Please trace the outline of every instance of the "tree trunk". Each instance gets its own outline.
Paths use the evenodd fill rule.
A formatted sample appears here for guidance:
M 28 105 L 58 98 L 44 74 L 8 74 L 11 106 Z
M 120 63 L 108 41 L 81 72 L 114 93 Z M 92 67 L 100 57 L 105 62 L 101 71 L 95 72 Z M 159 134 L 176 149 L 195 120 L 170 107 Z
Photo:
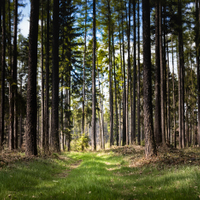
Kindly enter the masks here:
M 96 0 L 93 0 L 93 56 L 92 73 L 92 150 L 95 151 L 96 151 L 96 87 L 95 82 L 96 60 Z
M 8 2 L 8 17 L 9 23 L 8 38 L 8 44 L 9 58 L 9 63 L 11 70 L 11 75 L 10 73 L 11 78 L 9 88 L 9 118 L 10 122 L 8 142 L 9 150 L 15 149 L 14 148 L 14 85 L 13 68 L 13 56 L 11 41 L 11 11 L 10 0 Z
M 160 26 L 159 19 L 159 5 L 158 1 L 156 1 L 156 5 L 155 24 L 155 35 L 156 53 L 156 62 L 155 71 L 156 69 L 155 76 L 155 120 L 154 131 L 156 142 L 156 143 L 158 146 L 161 142 L 162 144 L 161 119 L 161 105 L 160 100 L 161 102 L 160 89 L 160 68 L 160 43 L 159 38 L 160 40 L 159 33 L 159 24 Z
M 138 145 L 142 144 L 141 143 L 140 138 L 140 0 L 138 0 L 138 64 L 137 79 L 137 123 L 138 139 Z
M 126 93 L 126 145 L 129 145 L 129 97 L 130 93 L 129 95 L 130 87 L 130 10 L 129 13 L 129 19 L 128 21 L 127 12 L 127 8 L 126 10 L 126 18 L 128 23 L 127 30 L 128 46 L 128 62 L 127 75 L 126 79 L 127 77 Z M 129 11 L 130 9 L 130 0 L 129 1 Z M 125 4 L 125 9 L 126 7 L 126 2 Z
M 119 128 L 118 119 L 118 105 L 117 101 L 118 103 L 117 92 L 118 87 L 117 89 L 116 71 L 115 57 L 115 53 L 114 40 L 114 34 L 112 31 L 112 40 L 113 50 L 113 54 L 114 70 L 114 76 L 115 92 L 115 116 L 116 114 L 115 120 L 115 124 L 116 128 L 115 126 L 116 134 L 116 143 L 118 147 L 119 145 L 119 131 L 118 126 Z M 113 142 L 114 144 L 114 141 Z
M 174 115 L 173 119 L 174 123 L 174 131 L 173 129 L 174 135 L 174 146 L 176 149 L 176 108 L 175 103 L 176 105 L 175 98 L 175 84 L 174 69 L 174 58 L 173 43 L 173 34 L 172 36 L 172 40 L 171 38 L 172 42 L 171 40 L 172 46 L 172 76 L 173 92 L 173 111 Z
M 119 146 L 121 146 L 122 131 L 121 130 L 121 102 L 123 94 L 123 91 L 121 96 L 121 94 L 118 95 L 120 96 L 119 101 Z M 123 71 L 122 56 L 122 49 L 121 38 L 122 40 L 121 36 L 120 23 L 120 18 L 118 15 L 118 22 L 119 30 L 119 34 L 120 50 L 120 57 L 121 71 Z M 121 81 L 123 81 L 123 75 L 121 75 Z M 120 84 L 118 84 L 118 87 L 120 87 Z M 119 14 L 120 16 L 120 13 Z
M 29 71 L 28 75 L 27 96 L 27 109 L 26 130 L 26 155 L 29 156 L 33 155 L 37 155 L 36 131 L 37 119 L 37 100 L 36 96 L 37 92 L 36 93 L 36 89 L 37 61 L 37 47 L 38 31 L 38 27 L 39 7 L 39 1 L 37 0 L 32 0 L 31 3 L 31 11 L 30 22 L 29 43 L 29 62 L 28 71 Z
M 85 76 L 86 60 L 86 52 L 87 48 L 86 50 L 87 46 L 86 47 L 87 39 L 87 26 L 86 28 L 87 22 L 87 0 L 85 2 L 86 6 L 85 13 L 85 26 L 84 41 L 84 49 L 83 64 L 83 94 L 82 109 L 82 134 L 85 133 L 85 125 L 84 127 L 85 123 Z
M 15 0 L 14 3 L 14 31 L 13 48 L 13 60 L 12 64 L 13 72 L 13 77 L 12 77 L 14 82 L 13 87 L 14 105 L 14 126 L 13 124 L 14 130 L 14 149 L 17 149 L 18 147 L 18 120 L 17 113 L 18 109 L 17 98 L 17 58 L 18 54 L 17 47 L 17 33 L 18 15 L 18 0 Z
M 60 152 L 59 139 L 59 114 L 58 116 L 59 104 L 59 59 L 58 55 L 59 45 L 59 1 L 55 0 L 53 2 L 53 52 L 53 56 L 52 77 L 52 102 L 51 129 L 52 147 L 52 151 L 55 152 Z
M 160 90 L 161 96 L 161 126 L 162 140 L 162 144 L 165 145 L 165 118 L 164 101 L 164 72 L 163 55 L 163 48 L 162 43 L 163 45 L 162 38 L 162 6 L 160 0 L 159 3 L 159 43 L 160 59 L 160 80 L 161 86 Z
M 0 123 L 0 148 L 3 148 L 4 134 L 4 123 L 5 105 L 5 62 L 6 44 L 6 37 L 5 20 L 5 0 L 2 0 L 2 24 L 3 22 L 2 27 L 2 57 L 1 74 L 1 104 Z
M 41 0 L 42 11 L 41 12 L 41 149 L 45 148 L 44 147 L 44 140 L 45 142 L 44 136 L 45 138 L 44 131 L 44 77 L 43 60 L 43 0 Z
M 46 77 L 45 94 L 45 108 L 44 106 L 45 111 L 44 116 L 45 117 L 44 122 L 44 154 L 48 154 L 49 152 L 49 0 L 47 0 L 47 19 L 46 40 L 46 66 L 45 64 L 46 72 Z
M 114 143 L 113 138 L 113 96 L 112 81 L 113 83 L 112 76 L 112 59 L 111 42 L 111 17 L 110 4 L 110 0 L 106 1 L 108 2 L 108 36 L 109 48 L 108 52 L 109 50 L 109 98 L 110 114 L 110 146 L 111 148 Z
M 126 85 L 125 70 L 125 54 L 124 39 L 124 29 L 123 25 L 124 27 L 123 20 L 123 10 L 122 13 L 122 24 L 121 22 L 122 26 L 122 43 L 123 53 L 122 51 L 123 57 L 123 140 L 122 145 L 124 146 L 126 143 Z
M 168 136 L 168 141 L 170 145 L 171 143 L 171 139 L 170 124 L 171 121 L 170 116 L 170 96 L 169 81 L 169 76 L 170 72 L 169 61 L 169 54 L 168 45 L 168 41 L 167 43 L 167 126 L 168 132 L 167 130 Z
M 132 144 L 135 143 L 136 133 L 135 135 L 136 129 L 136 125 L 135 127 L 136 123 L 136 80 L 137 82 L 136 77 L 137 79 L 136 74 L 136 1 L 134 0 L 133 3 L 133 19 L 134 23 L 133 27 L 134 37 L 134 46 L 133 50 L 134 48 L 133 65 L 133 78 L 132 82 L 133 86 L 133 98 L 131 106 L 132 104 L 131 120 L 132 118 L 131 127 L 131 142 Z
M 179 144 L 180 148 L 184 148 L 185 146 L 185 131 L 184 114 L 184 61 L 183 44 L 182 27 L 182 1 L 180 0 L 178 2 L 178 11 L 179 27 L 178 31 L 179 49 Z
M 199 63 L 200 49 L 199 45 L 200 41 L 200 31 L 199 27 L 200 23 L 200 7 L 199 3 L 200 4 L 199 0 L 196 0 L 196 22 L 197 20 L 196 25 L 197 30 L 196 49 L 196 55 L 197 71 L 197 81 L 198 97 L 198 142 L 200 146 L 200 74 L 199 65 L 200 65 Z
M 151 57 L 150 36 L 150 11 L 149 0 L 143 0 L 143 28 L 143 55 L 144 75 L 143 79 L 144 91 L 144 118 L 145 138 L 145 152 L 146 158 L 148 158 L 157 154 L 156 149 L 155 140 L 154 142 L 153 124 L 152 105 L 152 101 L 151 80 Z

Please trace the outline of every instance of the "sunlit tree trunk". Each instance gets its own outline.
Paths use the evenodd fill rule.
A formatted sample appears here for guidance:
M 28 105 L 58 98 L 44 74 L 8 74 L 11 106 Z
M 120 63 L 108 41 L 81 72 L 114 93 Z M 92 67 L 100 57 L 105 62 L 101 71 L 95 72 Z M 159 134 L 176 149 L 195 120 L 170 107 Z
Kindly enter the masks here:
M 109 45 L 108 49 L 109 53 L 109 98 L 110 114 L 110 147 L 114 144 L 113 135 L 113 88 L 112 87 L 113 83 L 112 85 L 113 80 L 112 75 L 112 58 L 111 41 L 111 15 L 110 4 L 110 0 L 106 1 L 108 2 L 108 41 Z
M 143 66 L 144 74 L 143 78 L 144 94 L 144 118 L 145 138 L 145 152 L 146 158 L 148 158 L 152 156 L 157 154 L 156 149 L 156 147 L 154 139 L 153 124 L 152 105 L 152 101 L 151 80 L 151 57 L 150 36 L 150 9 L 149 0 L 144 0 L 142 1 L 143 9 Z
M 60 152 L 59 139 L 59 117 L 58 113 L 59 97 L 59 59 L 58 55 L 59 45 L 59 1 L 55 0 L 54 0 L 53 5 L 53 47 L 52 54 L 53 52 L 52 59 L 53 57 L 52 76 L 52 104 L 51 127 L 51 131 L 52 145 L 51 143 L 52 151 L 55 152 Z
M 96 87 L 95 80 L 96 62 L 96 0 L 93 0 L 93 56 L 92 73 L 92 149 L 93 151 L 96 150 Z
M 85 2 L 86 6 L 85 13 L 85 23 L 84 27 L 85 25 L 84 41 L 84 49 L 83 64 L 83 94 L 82 109 L 82 134 L 85 133 L 85 76 L 86 60 L 86 55 L 87 45 L 86 47 L 87 39 L 87 26 L 86 28 L 87 22 L 87 8 L 88 10 L 87 4 L 87 0 Z
M 116 115 L 115 119 L 115 123 L 116 139 L 116 143 L 118 147 L 119 144 L 119 132 L 118 125 L 119 127 L 118 122 L 118 105 L 117 90 L 118 88 L 117 87 L 116 72 L 115 56 L 115 52 L 114 41 L 114 34 L 112 31 L 112 39 L 113 51 L 113 55 L 114 71 L 114 77 L 115 93 L 115 115 Z
M 46 6 L 47 12 L 46 33 L 46 43 L 45 41 L 46 49 L 46 61 L 45 65 L 46 71 L 46 76 L 45 93 L 45 98 L 44 113 L 44 132 L 44 154 L 48 154 L 49 152 L 49 20 L 49 0 L 47 0 L 47 8 Z
M 134 26 L 133 24 L 134 41 L 133 54 L 134 52 L 133 61 L 133 78 L 132 82 L 133 88 L 132 86 L 133 94 L 132 103 L 131 122 L 131 142 L 132 144 L 135 143 L 136 133 L 136 84 L 137 80 L 136 71 L 137 67 L 136 66 L 136 0 L 134 0 L 133 3 L 133 20 Z
M 125 68 L 125 54 L 124 39 L 124 26 L 123 22 L 124 24 L 123 20 L 124 16 L 123 15 L 123 10 L 122 13 L 122 23 L 121 21 L 122 27 L 122 47 L 123 51 L 122 49 L 123 59 L 123 143 L 122 141 L 123 147 L 126 143 L 126 83 Z M 122 6 L 122 1 L 121 4 Z

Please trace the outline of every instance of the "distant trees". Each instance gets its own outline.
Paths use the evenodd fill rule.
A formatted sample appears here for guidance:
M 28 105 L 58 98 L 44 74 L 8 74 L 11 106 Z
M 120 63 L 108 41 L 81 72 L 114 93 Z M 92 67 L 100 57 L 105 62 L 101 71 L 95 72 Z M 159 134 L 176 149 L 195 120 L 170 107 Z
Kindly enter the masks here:
M 22 4 L 17 0 L 12 1 L 2 1 L 0 6 L 1 26 L 1 54 L 0 58 L 1 76 L 0 143 L 1 149 L 7 145 L 10 150 L 23 147 L 24 138 L 26 138 L 26 155 L 36 155 L 38 149 L 42 153 L 47 154 L 74 147 L 80 137 L 91 137 L 90 143 L 94 151 L 99 147 L 104 148 L 106 143 L 113 145 L 146 144 L 146 157 L 156 154 L 155 145 L 169 145 L 183 147 L 195 145 L 199 142 L 199 113 L 199 12 L 199 0 L 194 2 L 185 0 L 173 1 L 169 0 L 165 1 L 136 1 L 122 0 L 118 1 L 108 0 L 91 1 L 85 0 L 55 1 L 43 0 L 38 3 L 32 1 L 34 20 L 31 13 L 31 24 L 30 35 L 26 38 L 19 34 L 19 17 L 18 8 Z M 143 22 L 140 16 L 143 12 Z

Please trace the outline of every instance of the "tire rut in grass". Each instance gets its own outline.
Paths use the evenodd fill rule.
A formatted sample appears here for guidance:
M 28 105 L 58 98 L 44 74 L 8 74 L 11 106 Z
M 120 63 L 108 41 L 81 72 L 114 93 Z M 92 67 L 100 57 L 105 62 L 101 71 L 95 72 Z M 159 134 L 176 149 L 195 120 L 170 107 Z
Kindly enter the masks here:
M 80 165 L 82 161 L 83 160 L 79 160 L 74 163 L 70 165 L 70 168 L 61 173 L 57 174 L 57 177 L 62 178 L 66 178 L 72 170 L 78 168 Z

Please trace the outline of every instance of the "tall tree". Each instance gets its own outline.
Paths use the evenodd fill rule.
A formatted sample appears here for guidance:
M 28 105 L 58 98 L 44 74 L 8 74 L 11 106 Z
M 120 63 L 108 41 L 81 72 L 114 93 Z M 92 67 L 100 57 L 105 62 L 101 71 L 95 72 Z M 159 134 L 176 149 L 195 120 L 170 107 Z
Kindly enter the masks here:
M 2 8 L 2 56 L 1 73 L 1 104 L 0 123 L 0 148 L 4 147 L 3 146 L 4 136 L 4 123 L 5 105 L 5 63 L 6 65 L 5 61 L 6 55 L 5 57 L 6 51 L 6 36 L 5 15 L 5 0 L 2 0 L 1 6 Z
M 143 63 L 144 73 L 143 77 L 144 95 L 144 118 L 145 138 L 145 154 L 146 158 L 148 158 L 157 154 L 156 149 L 156 147 L 154 139 L 153 124 L 152 105 L 152 101 L 151 80 L 151 57 L 150 36 L 150 9 L 149 0 L 144 0 L 142 1 L 143 9 Z
M 113 80 L 112 82 L 112 57 L 111 40 L 111 13 L 110 4 L 110 0 L 107 0 L 108 8 L 108 35 L 109 51 L 108 49 L 109 53 L 109 97 L 110 113 L 110 145 L 111 147 L 114 143 L 113 136 L 113 91 L 112 86 L 113 88 L 112 84 Z
M 133 34 L 134 40 L 134 45 L 133 49 L 134 53 L 133 60 L 133 94 L 132 111 L 132 118 L 131 116 L 132 120 L 131 127 L 132 128 L 131 133 L 131 142 L 132 144 L 135 142 L 136 122 L 136 86 L 137 88 L 136 83 L 137 83 L 136 68 L 137 70 L 136 63 L 136 0 L 133 0 L 133 23 L 134 23 L 133 27 L 133 31 L 134 35 Z
M 182 20 L 182 0 L 179 0 L 178 3 L 178 23 L 179 25 L 178 29 L 179 53 L 179 72 L 178 70 L 179 75 L 178 80 L 179 78 L 179 144 L 180 148 L 184 148 L 185 146 L 185 131 L 184 114 L 184 60 L 183 43 L 183 37 Z
M 44 146 L 44 144 L 45 138 L 44 140 L 45 135 L 44 134 L 44 70 L 43 53 L 43 31 L 44 33 L 43 28 L 43 0 L 41 0 L 41 58 L 40 56 L 41 62 L 41 148 L 45 147 Z
M 155 36 L 156 54 L 156 60 L 155 71 L 156 69 L 155 76 L 155 119 L 154 132 L 157 145 L 158 143 L 159 145 L 162 141 L 161 126 L 161 113 L 160 96 L 160 58 L 159 33 L 159 4 L 158 0 L 156 0 L 155 11 Z
M 96 63 L 96 0 L 93 0 L 93 55 L 92 72 L 92 149 L 93 151 L 96 150 L 96 83 L 95 79 Z
M 138 137 L 137 135 L 138 139 L 138 145 L 140 145 L 140 0 L 138 0 L 138 11 L 137 9 L 138 15 L 138 62 L 137 77 L 137 127 Z
M 46 48 L 46 61 L 45 65 L 46 71 L 46 76 L 45 93 L 45 97 L 44 114 L 44 147 L 44 153 L 47 154 L 48 154 L 49 150 L 49 48 L 49 20 L 50 22 L 49 15 L 49 0 L 47 0 L 47 2 L 46 6 L 47 12 L 46 33 L 46 40 L 45 44 Z
M 52 104 L 51 127 L 52 151 L 55 152 L 60 152 L 59 139 L 59 117 L 58 113 L 59 105 L 59 56 L 58 52 L 59 48 L 59 2 L 58 0 L 54 0 L 53 3 L 53 49 L 52 54 L 53 52 L 52 59 L 53 57 L 52 76 Z
M 199 47 L 200 41 L 200 31 L 199 27 L 200 23 L 200 9 L 199 0 L 194 1 L 196 2 L 196 34 L 197 32 L 196 41 L 196 55 L 197 71 L 197 77 L 198 85 L 197 83 L 198 91 L 198 142 L 200 145 L 200 68 L 199 70 L 200 65 L 199 61 L 200 51 L 200 45 Z
M 162 144 L 165 145 L 165 107 L 164 90 L 164 70 L 163 53 L 163 46 L 162 29 L 162 3 L 163 2 L 159 1 L 159 44 L 160 60 L 160 85 L 161 101 L 161 124 L 162 140 Z
M 126 82 L 125 67 L 125 51 L 124 36 L 124 14 L 122 9 L 121 13 L 122 19 L 121 25 L 122 23 L 122 47 L 123 63 L 123 143 L 122 141 L 123 147 L 126 143 L 126 132 L 127 134 L 126 127 L 126 123 L 127 125 L 126 120 Z M 119 2 L 121 3 L 121 8 L 123 5 L 123 1 Z
M 30 27 L 29 36 L 29 58 L 28 75 L 27 96 L 27 109 L 26 130 L 26 155 L 29 156 L 33 155 L 37 155 L 36 131 L 37 117 L 37 110 L 36 85 L 37 65 L 37 49 L 38 29 L 39 8 L 39 1 L 37 0 L 32 0 L 31 3 Z
M 17 75 L 17 58 L 18 54 L 17 49 L 17 33 L 18 15 L 18 0 L 15 0 L 14 3 L 14 30 L 13 47 L 13 59 L 12 63 L 13 77 L 12 77 L 14 82 L 13 87 L 14 105 L 14 148 L 17 149 L 18 147 L 18 125 L 17 108 Z
M 87 17 L 88 13 L 87 12 L 88 7 L 87 4 L 87 0 L 85 0 L 85 7 L 86 5 L 85 12 L 85 22 L 84 27 L 85 25 L 84 38 L 84 49 L 83 64 L 83 94 L 82 109 L 82 134 L 85 133 L 85 76 L 86 62 L 86 58 L 87 42 Z
M 115 53 L 114 38 L 114 32 L 113 34 L 114 30 L 112 33 L 112 38 L 113 54 L 114 70 L 114 80 L 115 96 L 115 116 L 116 114 L 115 119 L 115 124 L 116 138 L 117 147 L 119 144 L 119 136 L 118 121 L 118 109 L 117 100 L 118 102 L 117 93 L 117 87 L 116 72 L 116 66 L 115 57 Z M 113 142 L 114 144 L 114 141 Z

